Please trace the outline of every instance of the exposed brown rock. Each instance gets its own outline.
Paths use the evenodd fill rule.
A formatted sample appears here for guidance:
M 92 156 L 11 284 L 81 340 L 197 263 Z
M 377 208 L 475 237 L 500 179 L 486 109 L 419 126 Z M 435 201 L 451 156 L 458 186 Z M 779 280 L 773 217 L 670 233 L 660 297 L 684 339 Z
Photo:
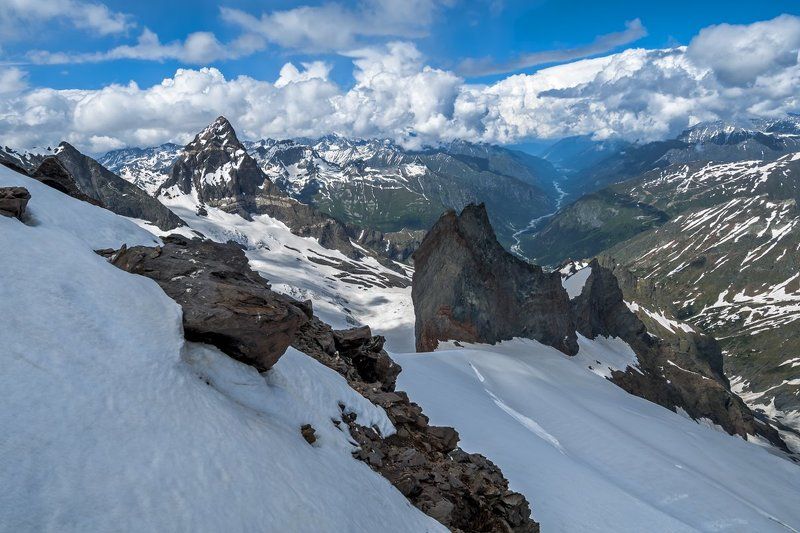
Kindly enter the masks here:
M 287 297 L 271 291 L 269 283 L 250 268 L 243 251 L 235 245 L 223 244 L 173 235 L 163 239 L 165 246 L 156 248 L 139 246 L 118 251 L 111 260 L 113 264 L 126 271 L 146 276 L 156 281 L 168 295 L 182 306 L 184 333 L 188 340 L 215 345 L 230 356 L 263 371 L 268 369 L 277 361 L 294 339 L 299 328 L 309 320 L 303 305 Z
M 373 428 L 361 426 L 355 415 L 342 412 L 342 420 L 348 424 L 351 434 L 360 447 L 354 455 L 386 478 L 418 508 L 457 532 L 537 532 L 539 526 L 530 517 L 530 507 L 523 495 L 509 490 L 507 482 L 498 468 L 481 455 L 466 453 L 457 447 L 458 434 L 453 428 L 431 426 L 421 407 L 410 401 L 405 392 L 393 390 L 399 368 L 382 349 L 383 338 L 372 334 L 368 327 L 335 331 L 315 317 L 301 327 L 293 346 L 343 375 L 350 385 L 373 403 L 384 409 L 398 432 L 390 437 L 383 437 Z M 368 359 L 385 361 L 394 370 L 388 374 L 376 373 L 371 366 L 357 363 L 366 354 L 372 354 Z
M 459 216 L 453 211 L 446 212 L 429 232 L 413 256 L 415 267 L 412 285 L 412 294 L 416 318 L 416 351 L 434 350 L 441 340 L 492 343 L 517 337 L 527 337 L 552 346 L 570 355 L 576 354 L 578 349 L 574 326 L 569 310 L 569 300 L 557 273 L 546 273 L 539 267 L 521 260 L 505 251 L 496 238 L 485 209 L 482 205 L 467 205 Z
M 637 355 L 640 370 L 616 371 L 612 373 L 612 381 L 628 392 L 673 410 L 680 407 L 695 419 L 706 418 L 719 425 L 730 434 L 745 438 L 749 435 L 760 435 L 786 451 L 786 446 L 775 429 L 757 419 L 743 401 L 732 392 L 722 369 L 723 360 L 720 346 L 714 338 L 697 331 L 660 331 L 657 324 L 650 324 L 651 331 L 624 302 L 618 280 L 614 273 L 594 259 L 588 266 L 592 269 L 581 294 L 571 301 L 578 331 L 591 340 L 599 335 L 619 337 L 627 343 Z
M 27 204 L 31 197 L 29 191 L 23 187 L 0 187 L 0 215 L 20 219 L 24 216 L 26 210 Z
M 306 441 L 310 444 L 314 444 L 317 440 L 315 431 L 313 427 L 309 424 L 305 424 L 300 427 L 301 434 Z

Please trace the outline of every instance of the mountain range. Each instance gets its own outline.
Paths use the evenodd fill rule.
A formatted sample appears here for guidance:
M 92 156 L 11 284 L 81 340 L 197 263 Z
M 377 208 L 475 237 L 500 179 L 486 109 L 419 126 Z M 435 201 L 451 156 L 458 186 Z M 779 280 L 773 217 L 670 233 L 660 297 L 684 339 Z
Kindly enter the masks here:
M 558 193 L 553 184 L 560 175 L 549 162 L 531 155 L 490 145 L 455 142 L 438 148 L 421 151 L 409 151 L 388 140 L 355 140 L 332 135 L 318 139 L 244 141 L 242 145 L 264 173 L 284 194 L 346 223 L 385 232 L 427 230 L 446 208 L 460 209 L 470 203 L 481 201 L 485 203 L 502 242 L 511 246 L 514 233 L 532 220 L 555 210 Z M 98 160 L 114 172 L 154 194 L 167 178 L 171 167 L 181 153 L 174 144 L 167 144 L 154 148 L 111 151 Z
M 6 387 L 17 410 L 2 419 L 12 438 L 14 476 L 33 471 L 50 486 L 65 478 L 79 479 L 114 516 L 147 515 L 158 523 L 182 507 L 181 524 L 202 529 L 221 517 L 248 530 L 268 519 L 290 530 L 307 523 L 293 511 L 297 501 L 309 502 L 324 530 L 354 529 L 501 531 L 582 530 L 601 520 L 611 529 L 701 530 L 724 524 L 761 531 L 800 527 L 797 509 L 794 346 L 797 286 L 797 156 L 788 145 L 762 160 L 671 162 L 643 157 L 591 194 L 575 199 L 580 176 L 622 163 L 628 153 L 657 154 L 661 146 L 575 140 L 572 157 L 542 159 L 499 147 L 459 142 L 414 152 L 380 140 L 316 139 L 241 141 L 229 121 L 221 116 L 185 145 L 117 151 L 93 160 L 65 142 L 46 154 L 0 151 L 0 213 L 3 276 L 16 281 L 5 286 L 0 308 L 15 326 L 3 329 L 0 344 L 11 348 Z M 756 137 L 708 127 L 669 142 L 689 154 L 709 143 L 732 155 Z M 32 496 L 43 503 L 44 516 L 58 504 L 49 492 L 27 485 L 2 495 L 18 503 Z M 104 520 L 72 498 L 70 520 Z M 793 138 L 789 125 L 765 134 Z M 30 519 L 14 511 L 13 525 Z M 163 473 L 174 480 L 165 491 Z M 545 269 L 518 256 L 534 257 Z M 558 205 L 571 192 L 573 203 Z
M 557 265 L 566 260 L 599 256 L 605 263 L 630 273 L 637 280 L 623 287 L 627 299 L 645 301 L 654 308 L 692 324 L 719 339 L 724 351 L 724 369 L 735 390 L 759 413 L 770 418 L 797 447 L 800 428 L 800 385 L 795 367 L 800 340 L 798 258 L 800 247 L 800 152 L 783 153 L 796 148 L 796 121 L 771 121 L 776 150 L 754 154 L 760 159 L 749 159 L 755 146 L 766 147 L 765 133 L 703 125 L 682 135 L 698 145 L 669 153 L 638 175 L 581 197 L 544 222 L 526 243 L 525 251 L 538 263 Z M 698 146 L 714 148 L 700 151 L 730 161 L 740 149 L 745 158 L 730 162 L 684 161 L 686 155 L 696 156 Z M 679 162 L 667 163 L 666 157 L 678 158 Z

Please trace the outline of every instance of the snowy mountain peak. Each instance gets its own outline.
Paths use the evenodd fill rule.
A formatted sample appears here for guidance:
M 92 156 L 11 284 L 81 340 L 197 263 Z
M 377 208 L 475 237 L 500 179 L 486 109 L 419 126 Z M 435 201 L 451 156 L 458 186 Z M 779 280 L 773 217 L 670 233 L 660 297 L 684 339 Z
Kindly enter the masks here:
M 127 148 L 108 152 L 98 160 L 103 166 L 130 182 L 145 190 L 149 195 L 154 195 L 162 183 L 168 178 L 171 167 L 182 151 L 184 147 L 171 143 L 166 143 L 156 147 L 144 148 Z
M 729 144 L 737 144 L 758 136 L 765 136 L 778 138 L 786 136 L 793 137 L 800 136 L 800 117 L 790 115 L 779 119 L 755 119 L 732 121 L 722 121 L 722 120 L 699 123 L 689 128 L 679 135 L 678 139 L 691 144 L 700 143 Z
M 264 174 L 239 140 L 231 124 L 223 117 L 219 117 L 203 130 L 188 144 L 182 150 L 169 171 L 169 178 L 164 181 L 157 191 L 157 195 L 170 197 L 189 194 L 195 191 L 197 207 L 205 204 L 224 206 L 244 214 L 255 210 L 253 203 L 255 194 L 263 188 L 268 192 L 273 191 L 272 183 Z
M 186 146 L 186 150 L 199 150 L 209 146 L 224 148 L 228 151 L 236 151 L 240 150 L 244 151 L 244 147 L 239 140 L 232 125 L 224 116 L 219 116 L 215 121 L 208 126 L 195 137 L 193 141 Z

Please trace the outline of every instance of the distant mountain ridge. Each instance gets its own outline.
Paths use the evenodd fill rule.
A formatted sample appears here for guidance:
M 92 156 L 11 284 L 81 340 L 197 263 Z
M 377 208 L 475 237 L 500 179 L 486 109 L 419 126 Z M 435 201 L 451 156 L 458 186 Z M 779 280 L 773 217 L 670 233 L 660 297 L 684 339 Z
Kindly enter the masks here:
M 790 114 L 782 118 L 774 119 L 753 119 L 735 122 L 721 121 L 701 122 L 687 129 L 674 138 L 645 143 L 631 143 L 618 139 L 593 140 L 590 136 L 574 137 L 561 140 L 542 153 L 542 157 L 568 172 L 564 187 L 574 198 L 635 176 L 655 168 L 664 168 L 672 164 L 701 161 L 730 162 L 746 160 L 774 160 L 789 153 L 800 151 L 800 115 Z
M 796 432 L 786 438 L 800 450 L 800 384 L 796 370 L 800 348 L 800 281 L 798 277 L 800 241 L 800 151 L 772 160 L 678 163 L 655 169 L 583 197 L 558 212 L 527 241 L 529 255 L 552 265 L 568 258 L 578 259 L 600 255 L 646 282 L 629 286 L 626 298 L 637 299 L 657 309 L 664 309 L 717 337 L 725 351 L 725 370 L 734 389 L 756 410 Z M 721 132 L 702 132 L 716 139 Z
M 490 145 L 456 141 L 440 147 L 411 152 L 388 140 L 362 140 L 330 135 L 318 139 L 244 141 L 242 145 L 266 175 L 287 195 L 348 223 L 385 232 L 426 229 L 448 208 L 462 208 L 469 203 L 480 201 L 485 202 L 502 243 L 511 245 L 513 233 L 535 218 L 553 211 L 558 194 L 553 185 L 560 173 L 547 161 L 521 152 Z M 118 150 L 107 153 L 99 159 L 122 176 L 153 193 L 165 181 L 178 154 L 173 145 L 166 144 L 155 148 Z

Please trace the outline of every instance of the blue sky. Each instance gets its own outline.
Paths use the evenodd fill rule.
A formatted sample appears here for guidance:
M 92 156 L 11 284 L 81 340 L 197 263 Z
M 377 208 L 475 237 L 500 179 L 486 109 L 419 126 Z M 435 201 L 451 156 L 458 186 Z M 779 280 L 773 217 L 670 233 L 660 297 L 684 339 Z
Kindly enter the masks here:
M 0 140 L 23 149 L 67 140 L 92 154 L 115 148 L 185 141 L 219 114 L 227 116 L 244 138 L 315 136 L 333 133 L 357 137 L 379 137 L 418 147 L 457 139 L 512 145 L 547 143 L 571 135 L 588 135 L 600 139 L 617 137 L 639 142 L 672 137 L 701 120 L 743 121 L 753 117 L 778 118 L 800 110 L 800 7 L 797 0 L 635 2 L 584 0 L 459 0 L 281 1 L 229 0 L 221 4 L 209 1 L 33 0 L 0 0 Z
M 454 2 L 437 9 L 426 34 L 413 39 L 432 65 L 455 70 L 463 59 L 490 57 L 497 61 L 509 60 L 522 53 L 566 49 L 589 44 L 598 36 L 624 30 L 626 21 L 639 19 L 648 34 L 626 45 L 611 47 L 608 52 L 628 47 L 662 48 L 687 43 L 702 27 L 722 23 L 740 24 L 769 19 L 783 13 L 800 13 L 797 0 L 737 1 L 701 1 L 675 0 L 668 2 L 564 0 L 475 0 Z M 23 22 L 21 35 L 3 44 L 2 52 L 6 61 L 27 63 L 26 53 L 33 50 L 87 53 L 132 43 L 145 26 L 156 33 L 162 42 L 185 39 L 193 31 L 211 31 L 223 42 L 236 37 L 240 29 L 220 19 L 220 5 L 255 14 L 287 10 L 306 5 L 321 5 L 319 2 L 231 0 L 222 3 L 203 0 L 139 1 L 106 0 L 106 4 L 111 11 L 129 14 L 131 25 L 124 33 L 105 36 L 75 28 L 68 23 L 53 22 L 47 26 L 59 31 L 39 31 L 38 24 Z M 135 80 L 141 85 L 151 85 L 172 74 L 186 62 L 167 59 L 159 61 L 128 60 L 83 64 L 27 66 L 30 83 L 56 88 L 98 88 L 108 84 Z M 274 78 L 285 62 L 322 58 L 334 65 L 331 77 L 341 84 L 352 82 L 350 59 L 329 53 L 308 54 L 272 44 L 262 50 L 238 59 L 209 61 L 229 76 L 244 74 L 259 78 Z M 485 83 L 502 78 L 504 74 L 468 77 Z M 531 67 L 516 72 L 531 72 L 539 67 Z M 385 39 L 374 38 L 362 40 L 369 43 Z M 343 2 L 349 6 L 356 6 L 357 2 Z

